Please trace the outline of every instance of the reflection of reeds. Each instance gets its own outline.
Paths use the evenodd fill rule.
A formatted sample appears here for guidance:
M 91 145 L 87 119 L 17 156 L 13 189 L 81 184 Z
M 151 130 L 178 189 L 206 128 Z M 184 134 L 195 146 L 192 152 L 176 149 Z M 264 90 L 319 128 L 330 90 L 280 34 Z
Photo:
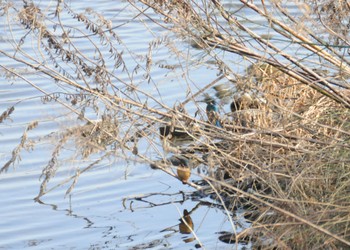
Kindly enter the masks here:
M 12 107 L 9 108 L 0 115 L 0 123 L 1 123 L 6 119 L 8 119 L 11 114 L 12 114 L 15 109 L 13 105 Z

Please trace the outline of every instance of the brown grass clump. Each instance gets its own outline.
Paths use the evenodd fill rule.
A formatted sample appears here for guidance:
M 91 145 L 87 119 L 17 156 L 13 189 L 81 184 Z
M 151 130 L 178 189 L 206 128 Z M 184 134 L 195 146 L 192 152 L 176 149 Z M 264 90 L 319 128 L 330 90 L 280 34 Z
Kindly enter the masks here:
M 253 235 L 266 241 L 273 239 L 269 247 L 288 248 L 296 245 L 298 249 L 321 248 L 338 248 L 345 247 L 344 243 L 339 243 L 339 237 L 345 241 L 349 239 L 348 223 L 350 199 L 349 176 L 350 167 L 349 162 L 349 135 L 348 130 L 350 123 L 348 109 L 324 96 L 311 88 L 281 74 L 277 77 L 259 79 L 264 86 L 258 88 L 266 99 L 264 109 L 272 113 L 270 121 L 270 129 L 260 126 L 261 122 L 254 120 L 256 126 L 251 126 L 242 139 L 236 141 L 226 140 L 225 148 L 219 148 L 216 161 L 221 163 L 221 168 L 237 183 L 225 186 L 229 193 L 243 194 L 244 199 L 237 205 L 250 207 L 250 212 L 254 211 L 258 215 L 252 221 Z M 263 244 L 255 239 L 256 244 Z M 233 200 L 236 207 L 238 201 Z M 276 207 L 282 209 L 276 211 Z

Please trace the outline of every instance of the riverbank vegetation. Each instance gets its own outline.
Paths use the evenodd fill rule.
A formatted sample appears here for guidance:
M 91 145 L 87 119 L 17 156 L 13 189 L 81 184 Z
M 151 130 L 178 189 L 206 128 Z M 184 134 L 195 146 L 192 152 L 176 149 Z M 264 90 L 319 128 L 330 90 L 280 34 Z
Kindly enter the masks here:
M 4 65 L 0 66 L 6 75 L 26 81 L 40 92 L 44 103 L 58 102 L 77 117 L 81 124 L 66 129 L 55 136 L 56 145 L 51 158 L 44 170 L 38 199 L 52 189 L 49 184 L 59 167 L 59 155 L 66 145 L 73 142 L 78 146 L 79 159 L 85 159 L 98 154 L 94 161 L 83 169 L 79 169 L 66 180 L 68 195 L 82 174 L 103 160 L 116 156 L 144 162 L 177 178 L 176 167 L 184 167 L 166 159 L 171 156 L 181 156 L 188 160 L 193 175 L 199 175 L 202 181 L 181 180 L 202 195 L 209 195 L 223 205 L 229 217 L 238 208 L 246 208 L 245 218 L 251 223 L 249 228 L 226 239 L 230 243 L 248 239 L 254 246 L 270 249 L 346 249 L 350 244 L 349 220 L 350 216 L 350 115 L 349 4 L 345 1 L 239 1 L 233 4 L 224 1 L 158 0 L 129 1 L 129 7 L 146 20 L 156 23 L 161 29 L 172 33 L 167 37 L 160 36 L 149 43 L 149 52 L 143 57 L 137 57 L 118 35 L 118 27 L 90 8 L 84 13 L 76 13 L 65 3 L 58 1 L 54 12 L 49 15 L 32 2 L 26 0 L 20 8 L 1 2 L 2 15 L 9 15 L 9 28 L 18 20 L 24 31 L 21 39 L 12 41 L 16 54 L 0 49 L 1 54 L 22 64 L 35 73 L 54 80 L 61 91 L 48 93 L 17 71 Z M 189 82 L 190 69 L 199 64 L 210 65 L 217 75 L 204 83 L 189 84 L 185 99 L 171 106 L 165 104 L 157 95 L 157 86 L 152 77 L 152 70 L 161 69 L 181 75 Z M 39 124 L 29 125 L 19 144 L 12 153 L 12 157 L 0 170 L 4 172 L 19 159 L 20 151 L 26 148 L 27 133 Z M 153 61 L 153 53 L 163 45 L 180 65 Z M 207 102 L 211 98 L 219 104 L 219 112 L 212 113 L 221 125 L 208 121 L 208 114 L 200 106 L 201 102 Z M 190 63 L 187 55 L 176 47 L 177 42 L 188 44 L 197 54 Z M 78 47 L 82 40 L 93 48 L 94 53 L 84 53 Z M 8 107 L 0 117 L 0 123 L 9 118 L 16 108 Z M 29 42 L 35 44 L 36 58 L 29 55 L 25 45 Z M 190 103 L 198 108 L 194 115 L 186 110 Z M 154 85 L 153 92 L 144 92 L 143 84 Z M 198 174 L 196 169 L 204 166 L 208 172 Z M 74 24 L 60 22 L 63 17 L 70 19 Z M 298 8 L 297 15 L 291 15 L 290 8 Z M 133 58 L 133 65 L 127 64 L 125 57 Z M 87 109 L 91 110 L 89 116 L 85 115 Z M 147 143 L 147 150 L 140 148 Z M 169 165 L 179 165 L 169 169 Z

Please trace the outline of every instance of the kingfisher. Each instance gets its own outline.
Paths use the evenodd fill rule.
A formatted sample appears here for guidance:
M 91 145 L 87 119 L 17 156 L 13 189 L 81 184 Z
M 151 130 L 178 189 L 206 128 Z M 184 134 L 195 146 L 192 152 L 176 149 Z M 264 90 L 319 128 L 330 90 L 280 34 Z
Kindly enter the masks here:
M 175 157 L 175 159 L 171 161 L 173 165 L 177 167 L 177 173 L 178 177 L 182 182 L 183 184 L 187 184 L 189 179 L 191 175 L 191 168 L 190 168 L 188 160 L 185 158 Z
M 222 128 L 222 126 L 218 118 L 219 117 L 218 112 L 218 107 L 216 101 L 212 99 L 210 99 L 205 101 L 207 104 L 206 111 L 208 119 L 211 124 L 215 124 L 215 126 Z

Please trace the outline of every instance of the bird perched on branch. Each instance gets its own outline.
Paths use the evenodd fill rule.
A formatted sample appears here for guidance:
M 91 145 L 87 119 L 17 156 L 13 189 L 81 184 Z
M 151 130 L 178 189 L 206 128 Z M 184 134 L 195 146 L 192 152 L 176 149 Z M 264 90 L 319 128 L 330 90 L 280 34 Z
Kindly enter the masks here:
M 184 156 L 180 155 L 174 155 L 169 158 L 165 160 L 159 160 L 152 163 L 150 165 L 152 169 L 162 169 L 168 167 L 176 168 L 177 175 L 179 180 L 181 180 L 183 184 L 187 184 L 189 179 L 191 175 L 191 168 L 193 167 L 194 161 L 193 159 L 189 159 Z
M 207 103 L 206 110 L 207 115 L 208 119 L 211 124 L 215 124 L 215 126 L 222 128 L 221 122 L 219 120 L 218 107 L 216 101 L 213 99 L 209 99 L 204 101 Z
M 179 178 L 182 182 L 184 184 L 186 184 L 188 181 L 191 175 L 191 170 L 187 159 L 182 158 L 178 158 L 179 160 L 180 161 L 175 164 L 173 162 L 173 165 L 177 166 L 177 174 Z

